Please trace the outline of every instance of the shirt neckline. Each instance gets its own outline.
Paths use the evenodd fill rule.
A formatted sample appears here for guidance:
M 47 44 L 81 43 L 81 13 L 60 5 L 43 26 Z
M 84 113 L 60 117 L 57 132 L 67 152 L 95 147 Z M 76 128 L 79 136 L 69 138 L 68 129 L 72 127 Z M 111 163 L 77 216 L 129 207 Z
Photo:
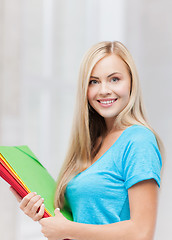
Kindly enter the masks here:
M 124 130 L 114 143 L 108 148 L 110 149 L 106 149 L 108 150 L 101 156 L 91 165 L 89 167 L 78 174 L 75 176 L 77 176 L 85 172 L 91 168 L 103 158 L 110 150 L 112 148 L 119 142 L 117 141 L 121 141 L 120 140 L 126 133 L 129 129 L 135 126 L 138 126 L 135 124 L 131 126 L 130 126 L 125 129 Z

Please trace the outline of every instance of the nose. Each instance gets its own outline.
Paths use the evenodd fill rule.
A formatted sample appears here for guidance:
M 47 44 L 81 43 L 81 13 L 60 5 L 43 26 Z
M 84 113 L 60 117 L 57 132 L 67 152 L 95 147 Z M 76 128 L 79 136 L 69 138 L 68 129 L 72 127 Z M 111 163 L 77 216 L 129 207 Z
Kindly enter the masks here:
M 112 94 L 110 93 L 112 92 L 110 87 L 107 82 L 102 82 L 100 85 L 99 90 L 99 94 L 106 95 Z

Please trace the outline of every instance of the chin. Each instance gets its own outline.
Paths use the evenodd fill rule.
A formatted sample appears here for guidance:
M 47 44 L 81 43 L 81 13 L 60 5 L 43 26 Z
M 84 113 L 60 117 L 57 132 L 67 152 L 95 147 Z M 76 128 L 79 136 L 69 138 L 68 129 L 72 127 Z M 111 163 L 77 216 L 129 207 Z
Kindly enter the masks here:
M 116 117 L 120 112 L 121 111 L 117 112 L 119 111 L 114 111 L 110 113 L 107 113 L 99 112 L 99 116 L 100 114 L 103 118 L 107 119 L 105 118 L 116 118 Z

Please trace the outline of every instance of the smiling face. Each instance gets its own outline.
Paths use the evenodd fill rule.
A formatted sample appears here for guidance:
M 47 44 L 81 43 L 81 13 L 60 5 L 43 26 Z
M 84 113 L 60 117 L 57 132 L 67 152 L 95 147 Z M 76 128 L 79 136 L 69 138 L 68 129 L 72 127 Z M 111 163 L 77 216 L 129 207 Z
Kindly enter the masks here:
M 98 62 L 94 67 L 91 73 L 87 94 L 87 96 L 89 103 L 99 115 L 101 115 L 105 120 L 107 125 L 109 123 L 113 124 L 117 115 L 125 108 L 129 101 L 130 95 L 131 82 L 131 78 L 127 67 L 124 61 L 118 56 L 114 54 L 112 54 L 105 57 Z

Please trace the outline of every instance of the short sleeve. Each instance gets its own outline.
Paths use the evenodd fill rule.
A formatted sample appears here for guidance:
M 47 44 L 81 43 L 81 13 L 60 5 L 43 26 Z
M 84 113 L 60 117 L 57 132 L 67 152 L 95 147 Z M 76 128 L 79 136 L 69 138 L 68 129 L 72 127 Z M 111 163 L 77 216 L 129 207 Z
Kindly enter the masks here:
M 134 137 L 128 144 L 123 160 L 123 174 L 125 183 L 125 187 L 128 189 L 129 188 L 135 184 L 141 181 L 151 179 L 155 179 L 155 180 L 160 188 L 160 175 L 162 164 L 161 156 L 157 143 L 156 139 L 154 135 L 150 130 L 145 130 L 147 131 L 142 131 L 137 133 Z

